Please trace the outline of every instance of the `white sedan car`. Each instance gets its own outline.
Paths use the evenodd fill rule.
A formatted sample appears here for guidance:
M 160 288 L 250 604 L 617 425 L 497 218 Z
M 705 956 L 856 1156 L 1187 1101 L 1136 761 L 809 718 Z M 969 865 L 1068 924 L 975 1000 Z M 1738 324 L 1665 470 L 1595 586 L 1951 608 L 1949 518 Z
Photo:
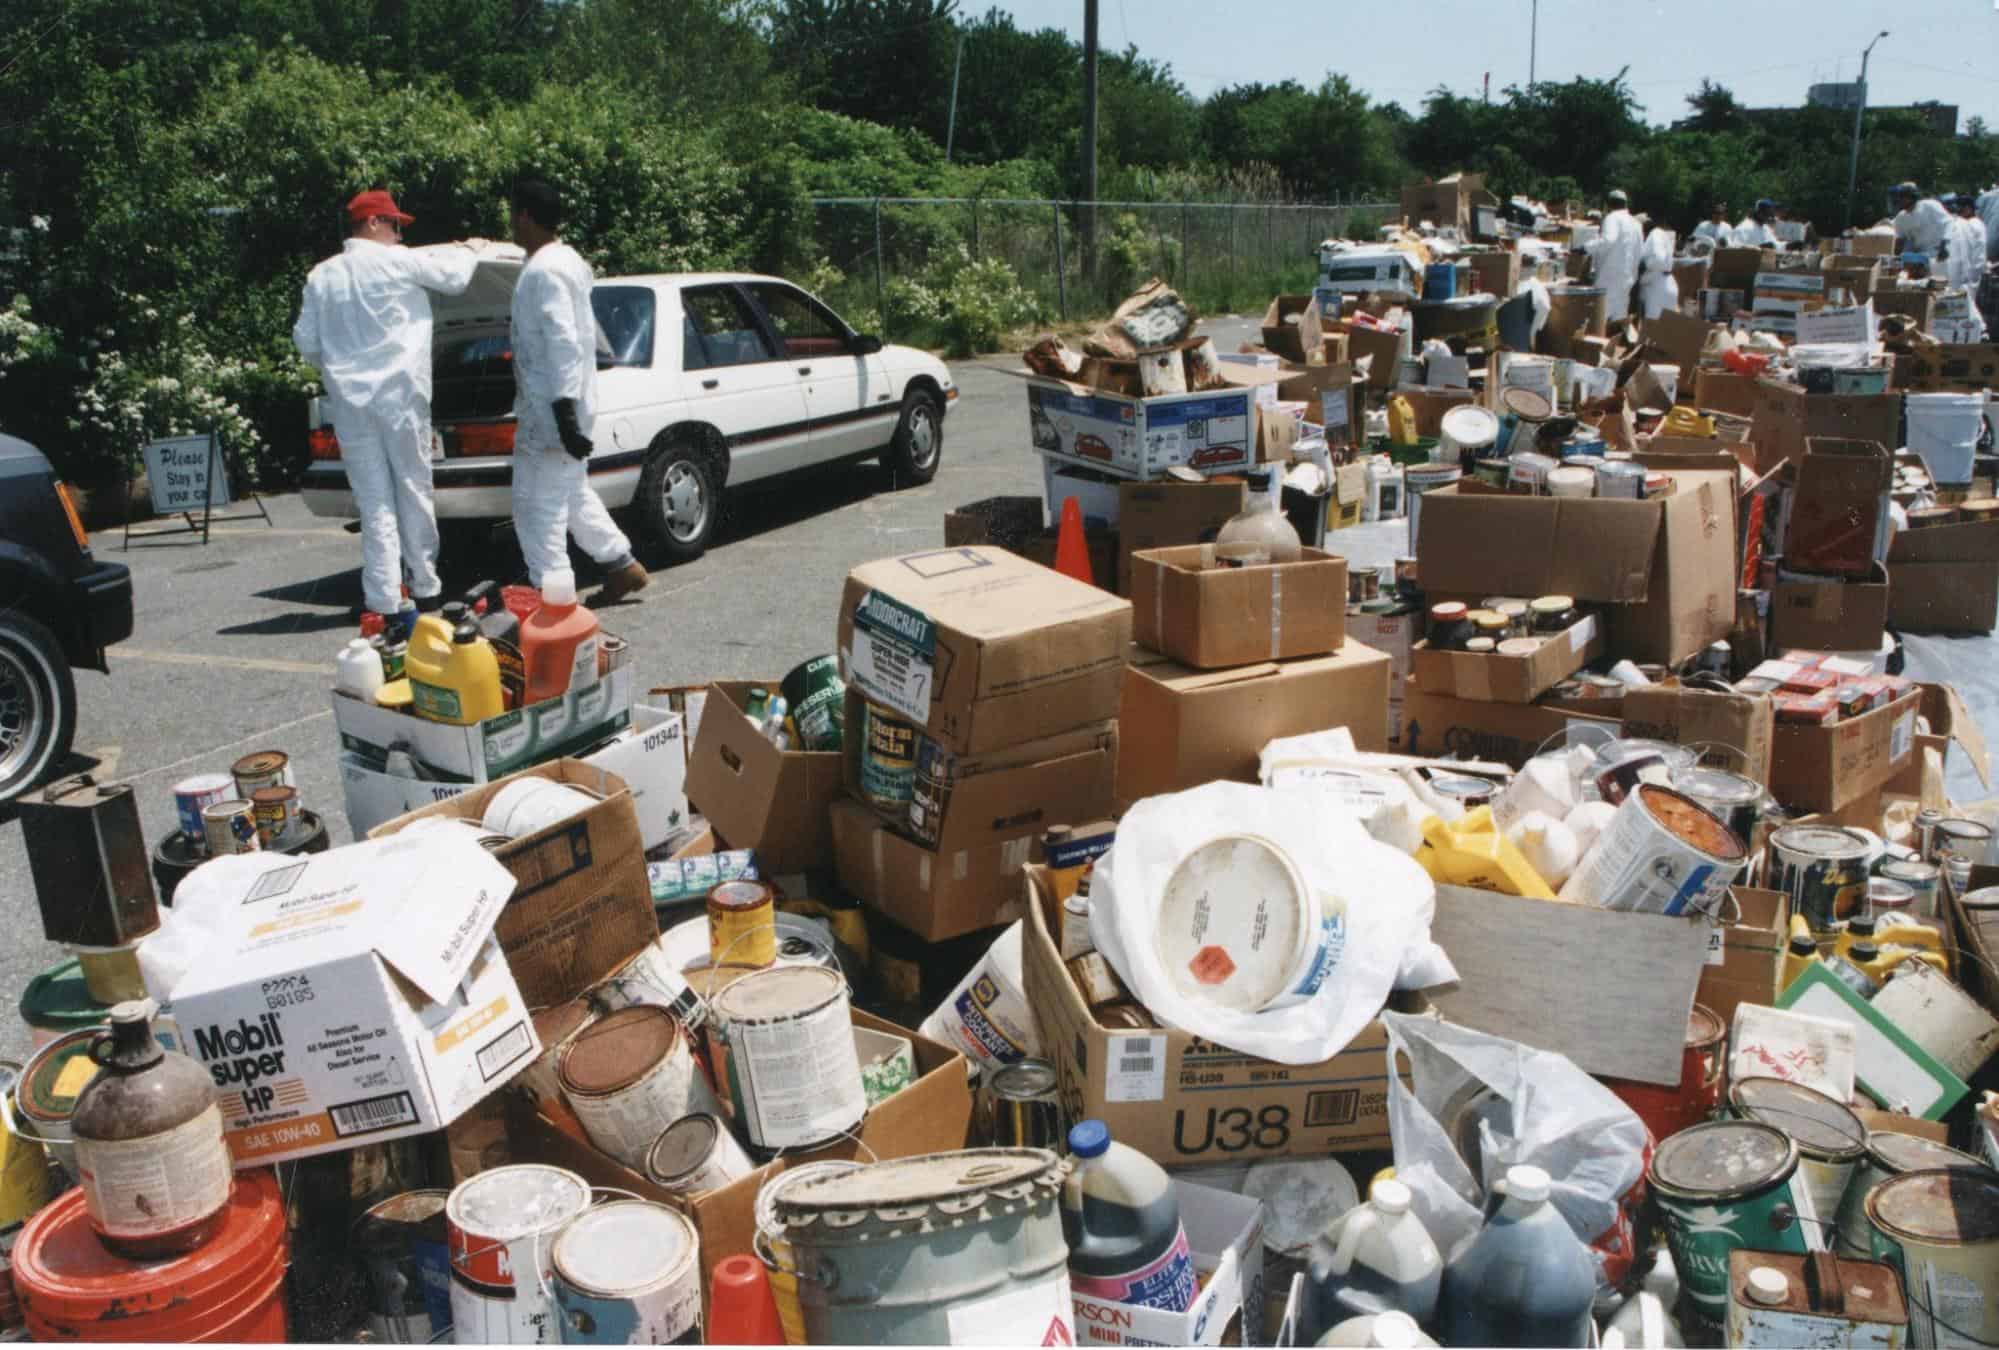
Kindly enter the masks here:
M 672 560 L 697 557 L 712 537 L 722 489 L 831 461 L 879 457 L 900 485 L 927 483 L 940 467 L 944 415 L 959 394 L 944 363 L 927 353 L 859 333 L 815 297 L 781 279 L 750 274 L 716 273 L 601 278 L 591 297 L 599 328 L 599 395 L 589 476 L 609 508 L 631 507 Z M 460 296 L 433 295 L 435 505 L 440 524 L 510 519 L 513 381 L 508 330 L 511 295 L 525 256 L 517 246 L 483 242 L 473 284 Z M 317 516 L 353 517 L 352 499 L 330 421 L 316 399 L 310 411 L 312 461 L 302 483 L 302 498 Z

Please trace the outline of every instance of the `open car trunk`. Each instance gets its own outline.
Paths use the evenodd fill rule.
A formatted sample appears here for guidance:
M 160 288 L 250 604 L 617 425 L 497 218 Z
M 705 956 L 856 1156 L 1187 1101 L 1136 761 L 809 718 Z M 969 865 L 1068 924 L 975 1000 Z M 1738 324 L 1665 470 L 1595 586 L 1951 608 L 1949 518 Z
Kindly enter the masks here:
M 511 415 L 514 393 L 509 336 L 510 306 L 526 255 L 518 246 L 484 241 L 471 242 L 481 255 L 470 286 L 456 297 L 432 291 L 430 297 L 434 323 L 432 421 L 438 427 L 460 422 L 503 419 Z M 427 245 L 419 247 L 443 253 L 457 249 L 459 245 Z

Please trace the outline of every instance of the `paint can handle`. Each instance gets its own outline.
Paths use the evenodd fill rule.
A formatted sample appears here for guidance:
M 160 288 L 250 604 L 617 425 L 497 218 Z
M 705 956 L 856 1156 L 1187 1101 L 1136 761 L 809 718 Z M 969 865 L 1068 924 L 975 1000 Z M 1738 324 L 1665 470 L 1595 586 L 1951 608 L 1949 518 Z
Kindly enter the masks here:
M 852 1141 L 858 1149 L 866 1154 L 868 1163 L 880 1163 L 881 1157 L 854 1128 L 839 1130 L 831 1139 L 847 1139 Z M 827 1146 L 828 1140 L 806 1146 L 814 1152 Z M 787 1148 L 780 1147 L 774 1151 L 773 1158 L 783 1158 Z
M 770 1247 L 769 1234 L 760 1227 L 754 1234 L 752 1240 L 753 1253 L 770 1269 L 790 1276 L 797 1281 L 820 1284 L 829 1290 L 837 1287 L 837 1270 L 830 1269 L 824 1262 L 820 1263 L 816 1273 L 808 1273 L 796 1267 L 785 1264 Z

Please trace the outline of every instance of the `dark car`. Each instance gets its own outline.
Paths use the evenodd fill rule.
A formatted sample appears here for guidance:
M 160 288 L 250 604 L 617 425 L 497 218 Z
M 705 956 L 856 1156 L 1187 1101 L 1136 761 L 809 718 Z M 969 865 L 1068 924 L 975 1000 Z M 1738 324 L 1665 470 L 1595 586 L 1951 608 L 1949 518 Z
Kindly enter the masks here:
M 106 649 L 130 635 L 134 624 L 130 570 L 122 564 L 94 560 L 79 515 L 45 455 L 25 441 L 0 434 L 0 802 L 13 799 L 49 773 L 68 753 L 76 725 L 77 705 L 72 669 L 79 666 L 108 672 Z

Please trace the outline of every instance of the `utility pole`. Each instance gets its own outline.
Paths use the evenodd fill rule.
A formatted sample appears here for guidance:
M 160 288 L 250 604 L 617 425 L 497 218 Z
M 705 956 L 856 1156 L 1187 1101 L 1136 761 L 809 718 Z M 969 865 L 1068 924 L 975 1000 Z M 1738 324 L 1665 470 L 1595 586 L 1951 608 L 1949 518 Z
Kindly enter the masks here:
M 1083 209 L 1082 228 L 1081 269 L 1086 282 L 1092 274 L 1095 260 L 1094 203 L 1098 195 L 1097 174 L 1098 100 L 1098 0 L 1085 0 L 1084 30 L 1083 193 L 1086 204 Z
M 1538 42 L 1538 0 L 1532 0 L 1530 23 L 1530 66 L 1528 88 L 1530 95 L 1536 82 L 1536 62 Z
M 1846 203 L 1846 223 L 1850 226 L 1854 224 L 1854 199 L 1857 183 L 1857 168 L 1866 95 L 1866 74 L 1868 61 L 1873 45 L 1890 34 L 1884 29 L 1864 48 L 1857 95 L 1850 153 L 1849 180 Z
M 957 37 L 947 128 L 947 138 L 946 157 L 947 163 L 951 162 L 955 133 L 955 117 L 963 50 L 966 32 L 961 28 Z

